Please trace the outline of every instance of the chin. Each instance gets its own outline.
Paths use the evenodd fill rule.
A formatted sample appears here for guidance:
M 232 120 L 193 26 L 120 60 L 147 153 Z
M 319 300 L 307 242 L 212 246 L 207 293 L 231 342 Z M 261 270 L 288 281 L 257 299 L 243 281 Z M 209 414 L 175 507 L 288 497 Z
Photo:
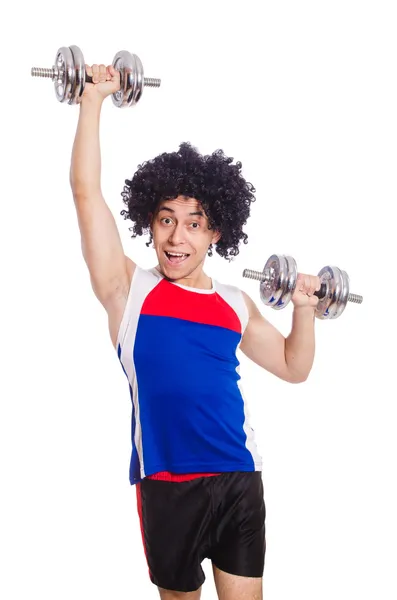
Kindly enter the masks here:
M 187 268 L 181 269 L 180 267 L 178 268 L 173 268 L 168 265 L 164 265 L 163 263 L 160 263 L 161 274 L 162 273 L 164 277 L 170 280 L 179 280 L 184 278 L 189 275 L 190 271 L 191 270 L 185 269 Z
M 177 264 L 172 264 L 168 259 L 163 253 L 159 261 L 159 265 L 162 273 L 167 279 L 174 280 L 179 280 L 188 277 L 196 268 L 198 266 L 192 263 L 192 257 L 188 256 L 185 260 Z

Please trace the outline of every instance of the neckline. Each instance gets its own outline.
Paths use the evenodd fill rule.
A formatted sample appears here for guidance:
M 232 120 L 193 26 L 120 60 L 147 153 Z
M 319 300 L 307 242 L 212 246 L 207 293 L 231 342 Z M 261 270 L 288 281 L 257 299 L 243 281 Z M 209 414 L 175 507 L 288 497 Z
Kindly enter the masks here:
M 216 290 L 215 287 L 215 282 L 213 278 L 211 278 L 211 289 L 198 288 L 181 284 L 167 280 L 160 271 L 158 271 L 156 267 L 152 267 L 151 271 L 162 279 L 170 284 L 180 288 L 187 291 L 192 292 L 203 294 L 214 294 Z

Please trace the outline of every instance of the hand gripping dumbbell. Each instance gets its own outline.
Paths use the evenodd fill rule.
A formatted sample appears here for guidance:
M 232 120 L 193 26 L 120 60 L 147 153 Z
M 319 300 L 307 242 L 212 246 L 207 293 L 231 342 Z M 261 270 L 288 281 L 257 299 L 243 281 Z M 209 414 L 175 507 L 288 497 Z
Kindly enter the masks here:
M 86 82 L 92 83 L 92 78 L 86 74 L 84 58 L 82 52 L 78 46 L 60 47 L 56 54 L 54 65 L 50 68 L 32 68 L 31 73 L 32 77 L 42 77 L 52 79 L 58 101 L 71 105 L 80 103 L 84 90 Z M 127 51 L 120 51 L 115 56 L 112 63 L 114 68 L 120 72 L 120 90 L 112 95 L 113 103 L 119 108 L 129 107 L 136 104 L 141 97 L 144 87 L 160 87 L 161 79 L 148 78 L 144 77 L 143 66 L 138 56 Z
M 260 281 L 260 296 L 263 303 L 277 310 L 285 308 L 290 301 L 295 290 L 297 278 L 297 266 L 295 261 L 291 256 L 279 255 L 274 254 L 268 259 L 262 272 L 245 269 L 242 276 Z M 362 304 L 363 296 L 349 293 L 349 278 L 346 272 L 334 266 L 324 266 L 318 274 L 322 288 L 314 294 L 319 300 L 315 312 L 316 317 L 323 320 L 337 318 L 342 314 L 348 302 Z

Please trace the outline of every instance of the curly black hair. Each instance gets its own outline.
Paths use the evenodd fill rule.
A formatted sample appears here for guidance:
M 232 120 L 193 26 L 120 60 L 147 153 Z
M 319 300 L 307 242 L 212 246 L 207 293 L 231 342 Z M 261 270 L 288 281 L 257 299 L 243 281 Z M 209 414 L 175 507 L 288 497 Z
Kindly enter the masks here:
M 226 156 L 222 150 L 218 150 L 209 155 L 202 156 L 189 142 L 181 143 L 177 152 L 163 153 L 139 166 L 131 180 L 125 180 L 125 185 L 121 194 L 127 209 L 120 212 L 125 220 L 129 219 L 134 223 L 130 230 L 133 238 L 146 233 L 150 234 L 149 246 L 153 240 L 150 229 L 151 219 L 160 201 L 174 199 L 180 196 L 194 198 L 201 203 L 208 219 L 208 227 L 221 233 L 221 237 L 216 246 L 216 252 L 222 257 L 230 260 L 239 253 L 240 240 L 247 244 L 248 235 L 242 231 L 250 214 L 250 204 L 255 201 L 255 188 L 241 176 L 242 162 L 232 164 L 234 159 Z M 212 257 L 212 244 L 207 252 Z

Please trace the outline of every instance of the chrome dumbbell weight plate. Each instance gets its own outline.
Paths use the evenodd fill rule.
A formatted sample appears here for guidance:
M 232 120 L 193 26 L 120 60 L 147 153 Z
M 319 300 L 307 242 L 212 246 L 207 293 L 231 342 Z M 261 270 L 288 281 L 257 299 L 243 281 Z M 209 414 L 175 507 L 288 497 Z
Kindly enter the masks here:
M 63 103 L 80 104 L 86 82 L 92 82 L 91 78 L 86 74 L 84 57 L 79 47 L 73 45 L 69 47 L 61 47 L 57 52 L 53 68 L 32 68 L 31 73 L 33 77 L 49 78 L 53 81 L 57 100 Z M 140 99 L 145 86 L 157 88 L 161 86 L 161 80 L 156 78 L 145 78 L 142 63 L 138 56 L 127 51 L 121 51 L 116 54 L 112 64 L 120 73 L 121 87 L 120 91 L 112 95 L 113 103 L 118 107 L 128 107 L 137 104 Z
M 86 80 L 86 74 L 84 57 L 82 52 L 78 46 L 72 45 L 70 49 L 72 53 L 74 62 L 74 83 L 72 87 L 70 100 L 69 104 L 79 104 L 82 98 L 85 86 Z
M 62 47 L 56 52 L 55 63 L 53 67 L 54 75 L 53 79 L 55 92 L 57 100 L 63 103 L 71 104 L 72 90 L 75 80 L 75 75 L 73 54 L 70 48 L 66 47 Z
M 86 78 L 84 58 L 82 53 L 79 47 L 73 45 L 69 47 L 60 47 L 56 53 L 54 65 L 50 68 L 37 68 L 33 67 L 31 71 L 32 76 L 37 77 L 49 78 L 53 81 L 55 93 L 57 100 L 62 103 L 73 104 L 78 104 L 81 100 L 83 94 Z
M 324 266 L 318 274 L 321 284 L 325 284 L 325 295 L 319 299 L 316 309 L 316 317 L 323 320 L 328 319 L 334 319 L 339 317 L 343 312 L 349 299 L 349 289 L 350 287 L 349 278 L 346 272 L 334 266 Z
M 246 269 L 242 272 L 244 277 L 260 281 L 260 296 L 263 303 L 275 309 L 282 309 L 289 303 L 295 290 L 297 278 L 297 267 L 294 259 L 290 256 L 278 255 L 272 255 L 266 263 L 262 272 Z M 343 312 L 348 302 L 360 304 L 364 301 L 362 296 L 350 293 L 349 277 L 345 271 L 333 266 L 325 266 L 318 274 L 321 286 L 320 290 L 314 294 L 319 300 L 315 312 L 316 317 L 323 320 L 338 318 Z
M 295 261 L 291 256 L 279 255 L 274 254 L 266 262 L 263 272 L 263 279 L 260 284 L 260 296 L 263 303 L 277 310 L 284 308 L 290 301 L 296 285 L 297 273 L 297 266 Z
M 144 75 L 142 62 L 139 57 L 127 51 L 120 51 L 115 56 L 112 64 L 114 68 L 120 72 L 120 90 L 112 95 L 113 103 L 120 108 L 129 107 L 137 103 L 141 97 L 144 86 Z

